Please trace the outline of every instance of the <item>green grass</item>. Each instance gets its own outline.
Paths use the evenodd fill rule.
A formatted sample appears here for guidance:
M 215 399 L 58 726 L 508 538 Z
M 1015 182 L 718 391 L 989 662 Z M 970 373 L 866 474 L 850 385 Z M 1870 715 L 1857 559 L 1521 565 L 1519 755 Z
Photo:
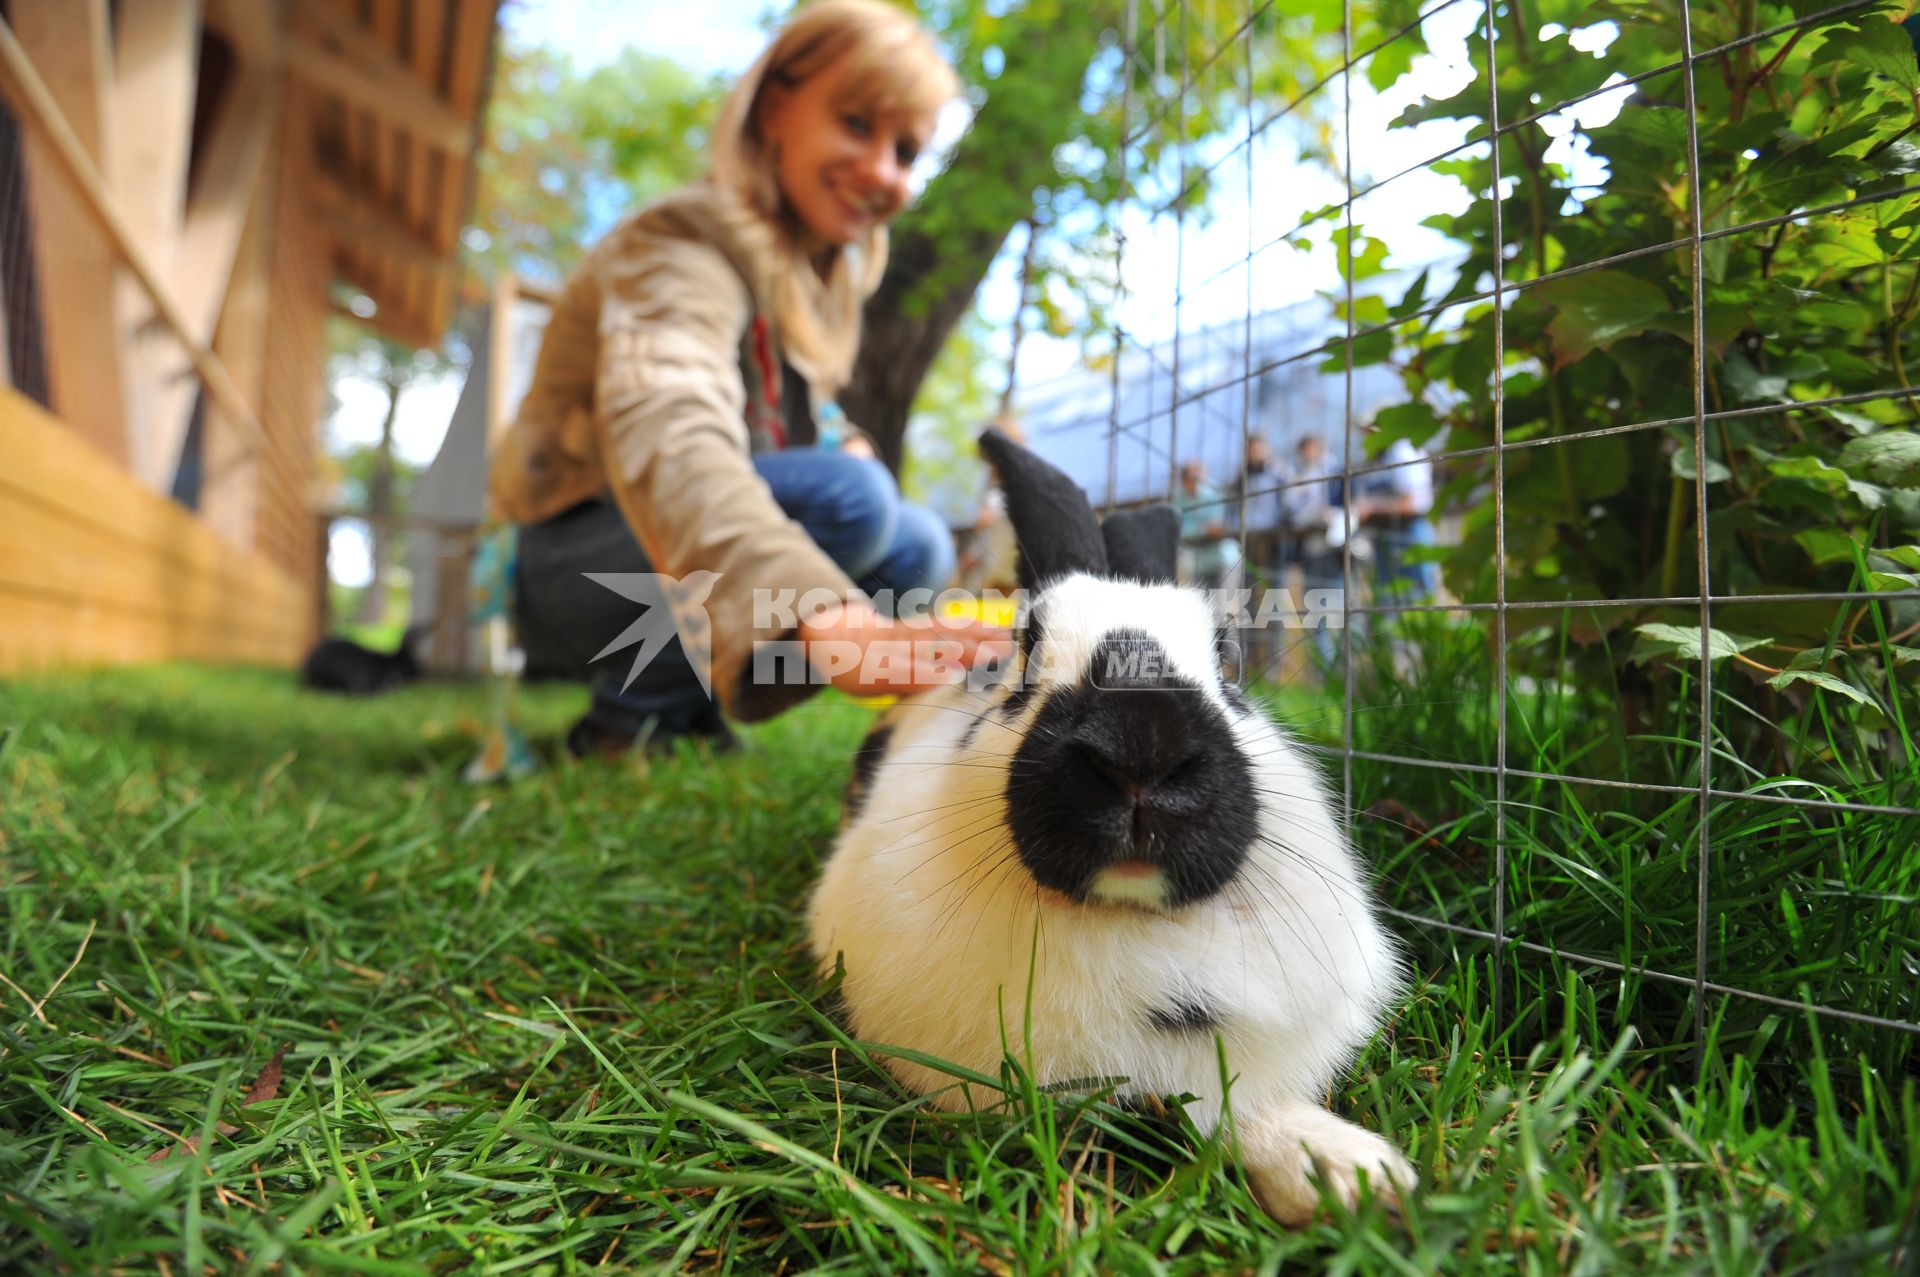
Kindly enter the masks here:
M 1371 1206 L 1289 1233 L 1264 1218 L 1223 1153 L 1179 1118 L 1127 1113 L 1097 1097 L 1041 1094 L 1010 1070 L 1006 1109 L 966 1117 L 933 1113 L 901 1091 L 840 1027 L 805 955 L 798 910 L 833 831 L 845 763 L 868 711 L 826 698 L 751 733 L 747 751 L 715 760 L 690 749 L 650 765 L 555 762 L 522 785 L 475 790 L 457 780 L 486 701 L 482 688 L 416 688 L 376 702 L 342 703 L 304 694 L 284 674 L 165 669 L 0 684 L 0 869 L 5 882 L 0 1019 L 0 1271 L 572 1272 L 592 1268 L 679 1272 L 1896 1272 L 1920 1266 L 1920 1097 L 1909 1043 L 1801 1012 L 1712 999 L 1713 1038 L 1695 1061 L 1689 993 L 1405 925 L 1421 978 L 1395 1020 L 1331 1100 L 1409 1149 L 1427 1182 L 1399 1222 Z M 1671 958 L 1694 898 L 1655 899 L 1687 883 L 1684 816 L 1622 823 L 1578 788 L 1510 795 L 1510 926 L 1547 944 Z M 1781 990 L 1883 1007 L 1887 966 L 1909 955 L 1876 858 L 1904 833 L 1826 821 L 1809 847 L 1726 814 L 1716 850 L 1804 932 L 1773 924 Z M 1406 808 L 1358 822 L 1389 897 L 1410 910 L 1479 919 L 1490 869 L 1488 793 L 1471 777 L 1394 774 L 1357 769 L 1363 813 L 1384 785 Z M 1432 692 L 1413 710 L 1378 687 L 1359 730 L 1416 739 L 1456 697 Z M 547 747 L 580 705 L 577 692 L 532 688 L 525 718 Z M 1807 877 L 1825 882 L 1830 911 L 1808 935 L 1796 892 Z M 282 1045 L 284 1072 L 273 1099 L 242 1101 Z M 1818 956 L 1853 926 L 1859 953 Z

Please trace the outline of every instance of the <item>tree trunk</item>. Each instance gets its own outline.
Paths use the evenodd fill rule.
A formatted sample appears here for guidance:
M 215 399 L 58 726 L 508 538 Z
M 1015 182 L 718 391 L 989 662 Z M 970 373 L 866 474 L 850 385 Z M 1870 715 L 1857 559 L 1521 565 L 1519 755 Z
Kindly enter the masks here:
M 1009 31 L 1000 43 L 1006 63 L 948 167 L 930 185 L 916 208 L 896 223 L 888 272 L 865 308 L 863 338 L 850 385 L 839 397 L 849 419 L 873 435 L 883 461 L 897 474 L 904 460 L 904 434 L 915 396 L 950 333 L 971 304 L 980 283 L 1011 231 L 1034 214 L 1034 193 L 1059 182 L 1054 149 L 1088 129 L 1081 98 L 1089 64 L 1100 47 L 1112 5 L 1094 4 L 1070 21 L 1047 24 L 1048 30 Z
M 879 289 L 866 304 L 863 337 L 850 386 L 839 397 L 848 417 L 873 435 L 882 460 L 897 476 L 904 461 L 904 432 L 920 385 L 955 325 L 969 308 L 980 281 L 1013 226 L 1011 222 L 989 241 L 983 236 L 969 246 L 965 256 L 978 264 L 965 278 L 948 284 L 924 305 L 908 305 L 909 299 L 934 266 L 951 266 L 956 256 L 928 237 L 907 232 L 895 237 L 891 265 Z
M 369 476 L 367 488 L 371 574 L 368 586 L 360 601 L 355 621 L 365 624 L 377 624 L 385 619 L 388 609 L 388 563 L 395 541 L 391 520 L 394 512 L 394 429 L 403 385 L 397 377 L 386 381 L 389 403 L 382 426 L 381 439 Z

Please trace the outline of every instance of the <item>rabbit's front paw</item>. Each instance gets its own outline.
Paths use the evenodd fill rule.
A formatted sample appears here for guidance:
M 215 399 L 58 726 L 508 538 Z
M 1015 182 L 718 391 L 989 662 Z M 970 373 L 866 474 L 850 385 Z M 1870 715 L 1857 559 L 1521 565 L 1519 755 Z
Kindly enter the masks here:
M 1352 1208 L 1359 1199 L 1363 1174 L 1374 1198 L 1395 1205 L 1418 1184 L 1417 1175 L 1409 1161 L 1382 1137 L 1308 1103 L 1288 1102 L 1237 1124 L 1243 1160 L 1256 1196 L 1277 1221 L 1292 1227 L 1309 1223 L 1320 1207 L 1320 1194 L 1313 1180 L 1316 1176 L 1345 1207 Z

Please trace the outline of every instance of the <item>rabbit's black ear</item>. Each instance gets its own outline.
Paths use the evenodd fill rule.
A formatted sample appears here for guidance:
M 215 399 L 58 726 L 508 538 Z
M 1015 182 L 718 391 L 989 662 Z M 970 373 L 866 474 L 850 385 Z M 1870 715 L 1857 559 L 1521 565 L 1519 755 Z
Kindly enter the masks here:
M 1006 499 L 1007 515 L 1019 549 L 1018 580 L 1023 590 L 1036 591 L 1051 581 L 1076 572 L 1102 574 L 1108 570 L 1106 545 L 1084 492 L 1065 474 L 997 430 L 989 429 L 980 438 L 980 450 L 998 473 Z
M 1177 558 L 1180 526 L 1178 514 L 1170 505 L 1161 505 L 1118 512 L 1108 516 L 1101 525 L 1110 573 L 1146 584 L 1173 584 L 1177 582 Z

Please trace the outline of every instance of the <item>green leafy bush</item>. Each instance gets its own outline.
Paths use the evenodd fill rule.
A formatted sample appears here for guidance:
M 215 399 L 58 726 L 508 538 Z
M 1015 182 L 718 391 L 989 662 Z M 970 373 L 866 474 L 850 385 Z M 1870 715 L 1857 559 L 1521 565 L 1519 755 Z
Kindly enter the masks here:
M 1898 16 L 1870 3 L 1836 15 L 1807 0 L 1712 0 L 1692 5 L 1690 33 L 1679 0 L 1524 0 L 1498 8 L 1499 200 L 1496 208 L 1484 21 L 1468 42 L 1476 79 L 1453 98 L 1416 103 L 1395 124 L 1458 119 L 1478 143 L 1437 165 L 1476 196 L 1466 213 L 1428 218 L 1465 256 L 1457 280 L 1439 296 L 1423 273 L 1362 337 L 1355 362 L 1396 361 L 1411 402 L 1382 414 L 1367 447 L 1376 457 L 1398 437 L 1459 451 L 1504 443 L 1505 596 L 1509 601 L 1626 600 L 1633 606 L 1512 613 L 1513 640 L 1530 628 L 1566 627 L 1575 677 L 1617 683 L 1630 731 L 1670 728 L 1676 667 L 1700 661 L 1699 605 L 1663 602 L 1698 597 L 1702 535 L 1711 594 L 1772 597 L 1714 605 L 1712 653 L 1725 688 L 1755 712 L 1722 725 L 1743 758 L 1778 746 L 1770 724 L 1816 705 L 1845 719 L 1782 765 L 1856 780 L 1904 757 L 1920 600 L 1920 456 L 1906 331 L 1920 309 L 1920 147 L 1915 144 L 1920 62 Z M 1495 455 L 1489 451 L 1452 462 L 1442 498 L 1465 511 L 1461 544 L 1444 559 L 1447 584 L 1460 599 L 1495 600 Z M 1545 158 L 1564 105 L 1619 76 L 1633 82 L 1615 119 L 1579 129 L 1592 158 L 1570 166 Z M 1887 592 L 1884 606 L 1820 597 L 1850 591 Z M 1496 348 L 1495 254 L 1503 287 L 1503 345 Z M 1618 29 L 1602 53 L 1590 50 L 1603 22 Z M 1690 101 L 1699 163 L 1690 167 Z M 1703 374 L 1696 401 L 1695 339 Z

